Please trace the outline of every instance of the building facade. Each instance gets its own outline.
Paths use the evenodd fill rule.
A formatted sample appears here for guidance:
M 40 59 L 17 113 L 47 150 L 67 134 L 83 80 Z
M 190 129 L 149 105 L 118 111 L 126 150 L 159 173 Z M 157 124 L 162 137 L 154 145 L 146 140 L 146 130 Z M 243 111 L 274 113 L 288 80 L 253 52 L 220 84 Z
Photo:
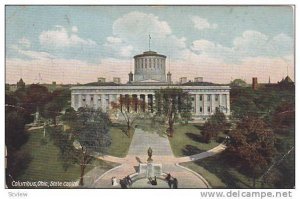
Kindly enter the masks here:
M 166 56 L 157 54 L 156 52 L 148 51 L 134 57 L 135 62 L 134 73 L 135 74 L 129 73 L 129 81 L 125 84 L 111 84 L 87 85 L 71 87 L 71 106 L 76 110 L 81 107 L 91 107 L 96 109 L 99 108 L 106 112 L 110 112 L 112 102 L 117 102 L 120 96 L 131 96 L 145 102 L 146 106 L 145 111 L 153 111 L 152 107 L 155 100 L 155 91 L 166 88 L 180 88 L 187 92 L 191 95 L 192 105 L 192 114 L 195 119 L 199 119 L 206 118 L 213 114 L 217 109 L 221 110 L 226 115 L 230 115 L 230 87 L 226 85 L 221 85 L 204 82 L 190 82 L 179 84 L 172 84 L 170 79 L 167 82 L 165 63 Z M 167 76 L 171 79 L 171 73 L 169 72 Z

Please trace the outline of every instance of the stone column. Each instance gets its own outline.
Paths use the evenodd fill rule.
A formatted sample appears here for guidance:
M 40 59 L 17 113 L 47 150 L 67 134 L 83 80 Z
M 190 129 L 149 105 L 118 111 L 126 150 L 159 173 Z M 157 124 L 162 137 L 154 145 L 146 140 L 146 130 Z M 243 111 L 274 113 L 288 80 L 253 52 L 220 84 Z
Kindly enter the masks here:
M 222 108 L 223 104 L 222 106 L 222 94 L 219 94 L 219 108 L 221 112 L 223 111 Z
M 199 94 L 196 94 L 195 101 L 195 103 L 196 115 L 200 115 L 200 98 Z
M 71 94 L 71 108 L 72 106 L 75 110 L 75 94 Z
M 111 103 L 112 97 L 109 93 L 108 96 L 108 108 L 110 111 L 111 107 Z
M 226 113 L 229 114 L 230 114 L 230 101 L 229 94 L 226 94 Z
M 90 94 L 87 94 L 85 100 L 86 98 L 86 107 L 90 107 L 91 99 L 90 101 L 91 97 Z
M 105 94 L 101 94 L 101 108 L 103 112 L 106 112 L 106 99 L 105 96 L 106 98 Z
M 207 94 L 203 94 L 202 101 L 203 99 L 203 109 L 202 107 L 203 111 L 203 115 L 207 115 L 208 114 L 207 109 Z
M 215 94 L 212 94 L 211 97 L 211 113 L 213 114 L 215 111 L 215 107 L 216 105 L 215 100 L 215 96 L 216 98 Z
M 95 109 L 99 108 L 97 107 L 98 99 L 98 98 L 96 94 L 94 94 L 93 97 L 93 108 Z
M 148 102 L 148 94 L 145 94 L 145 112 L 149 111 L 148 110 L 149 105 Z

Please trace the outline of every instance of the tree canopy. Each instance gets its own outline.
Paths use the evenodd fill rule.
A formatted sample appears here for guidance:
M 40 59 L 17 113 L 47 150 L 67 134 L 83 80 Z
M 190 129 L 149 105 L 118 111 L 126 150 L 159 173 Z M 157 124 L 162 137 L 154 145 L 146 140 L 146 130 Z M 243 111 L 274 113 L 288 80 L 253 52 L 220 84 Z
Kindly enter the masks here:
M 253 178 L 253 185 L 255 188 L 255 180 L 267 167 L 272 161 L 275 153 L 274 140 L 274 135 L 272 131 L 266 124 L 263 120 L 257 117 L 251 117 L 245 117 L 238 123 L 236 128 L 229 134 L 230 138 L 230 141 L 226 151 L 230 158 L 228 158 L 231 162 L 240 167 L 245 171 L 249 172 Z
M 174 123 L 177 121 L 182 121 L 187 123 L 192 117 L 191 111 L 192 109 L 192 100 L 188 93 L 179 88 L 164 88 L 166 89 L 161 89 L 155 92 L 155 112 L 156 116 L 165 118 L 165 119 L 168 123 L 168 127 L 167 132 L 170 137 L 172 137 L 174 133 Z

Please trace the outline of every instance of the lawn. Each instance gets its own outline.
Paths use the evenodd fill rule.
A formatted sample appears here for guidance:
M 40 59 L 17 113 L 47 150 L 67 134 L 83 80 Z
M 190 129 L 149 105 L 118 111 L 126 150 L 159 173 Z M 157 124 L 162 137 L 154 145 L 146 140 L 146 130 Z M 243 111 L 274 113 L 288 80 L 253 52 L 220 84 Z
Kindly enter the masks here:
M 109 154 L 110 155 L 118 157 L 124 157 L 127 155 L 132 138 L 133 134 L 129 137 L 124 133 L 125 126 L 120 124 L 113 124 L 113 125 L 110 129 L 112 141 L 111 147 L 110 145 L 109 150 L 108 152 Z
M 217 176 L 213 173 L 212 173 L 204 168 L 197 163 L 199 162 L 188 162 L 186 163 L 181 163 L 180 165 L 184 166 L 198 173 L 208 181 L 208 182 L 212 187 L 213 188 L 226 188 L 226 184 Z
M 203 152 L 215 147 L 220 144 L 220 143 L 213 140 L 209 143 L 205 143 L 201 141 L 202 136 L 200 132 L 201 127 L 200 124 L 176 124 L 175 127 L 174 136 L 171 138 L 169 138 L 170 144 L 174 155 L 178 157 L 191 155 Z M 220 133 L 220 137 L 224 137 L 224 135 Z
M 35 130 L 30 132 L 29 141 L 22 147 L 22 150 L 27 151 L 31 154 L 32 159 L 29 163 L 28 167 L 24 171 L 19 177 L 18 180 L 31 181 L 40 181 L 38 180 L 47 181 L 75 181 L 79 179 L 80 173 L 80 169 L 79 165 L 72 165 L 65 171 L 63 167 L 63 162 L 59 158 L 59 148 L 54 145 L 47 135 L 44 139 L 42 130 Z M 94 160 L 91 164 L 86 167 L 86 172 L 97 166 L 101 166 L 101 168 L 108 170 L 113 166 L 109 163 L 99 160 Z
M 244 175 L 239 172 L 234 168 L 229 166 L 224 162 L 225 160 L 221 156 L 222 154 L 218 155 L 217 155 L 193 162 L 183 163 L 181 165 L 189 168 L 193 170 L 203 176 L 209 183 L 213 188 L 252 188 L 252 179 Z M 256 183 L 258 189 L 261 183 Z

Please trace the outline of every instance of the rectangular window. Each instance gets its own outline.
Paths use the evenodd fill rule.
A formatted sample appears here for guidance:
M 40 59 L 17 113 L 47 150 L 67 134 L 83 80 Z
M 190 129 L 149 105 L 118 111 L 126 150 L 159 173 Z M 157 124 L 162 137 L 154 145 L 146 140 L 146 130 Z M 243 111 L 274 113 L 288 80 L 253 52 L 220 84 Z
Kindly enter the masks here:
M 219 94 L 215 95 L 215 101 L 218 101 L 219 95 L 217 95 Z
M 211 95 L 207 95 L 207 101 L 210 101 L 211 99 Z
M 200 95 L 199 98 L 200 101 L 202 101 L 202 95 Z
M 211 111 L 210 106 L 208 106 L 207 109 L 207 110 L 210 114 Z
M 202 113 L 202 107 L 200 107 L 200 113 Z
M 91 97 L 91 101 L 93 101 L 93 97 Z
M 87 99 L 83 99 L 81 100 L 85 102 L 86 100 Z

